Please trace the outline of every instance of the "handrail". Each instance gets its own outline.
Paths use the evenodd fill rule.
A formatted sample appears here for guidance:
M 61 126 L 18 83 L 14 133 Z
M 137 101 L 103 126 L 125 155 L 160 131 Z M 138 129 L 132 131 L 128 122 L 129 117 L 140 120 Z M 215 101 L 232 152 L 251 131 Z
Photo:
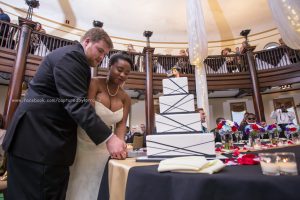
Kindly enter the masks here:
M 281 46 L 276 48 L 259 51 L 253 53 L 253 57 L 255 62 L 255 66 L 257 70 L 266 70 L 281 67 L 289 66 L 296 63 L 300 63 L 300 51 L 292 49 L 286 46 Z M 245 54 L 231 54 L 229 55 L 216 55 L 208 56 L 204 61 L 204 65 L 207 75 L 237 74 L 249 73 L 249 67 L 248 60 Z M 28 54 L 44 57 L 45 56 L 57 48 L 76 43 L 73 41 L 36 31 L 32 31 Z M 182 74 L 194 74 L 194 66 L 190 64 L 188 56 L 183 56 L 163 55 L 157 54 L 153 56 L 153 72 L 156 74 L 168 74 L 172 67 L 179 66 Z M 2 21 L 0 21 L 0 47 L 17 50 L 20 33 L 20 26 Z M 145 57 L 143 53 L 127 52 L 133 61 L 134 65 L 131 71 L 138 72 L 145 72 L 144 61 Z M 112 50 L 103 60 L 98 69 L 107 69 L 109 64 L 109 59 L 112 54 L 119 50 Z

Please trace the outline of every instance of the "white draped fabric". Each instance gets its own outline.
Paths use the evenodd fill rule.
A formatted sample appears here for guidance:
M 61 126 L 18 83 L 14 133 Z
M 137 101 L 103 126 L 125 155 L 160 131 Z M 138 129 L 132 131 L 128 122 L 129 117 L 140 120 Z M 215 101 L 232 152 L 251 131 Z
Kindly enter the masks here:
M 189 43 L 189 55 L 190 63 L 195 66 L 195 80 L 196 84 L 197 104 L 198 108 L 203 108 L 205 111 L 207 116 L 209 116 L 209 112 L 208 95 L 206 75 L 205 69 L 203 61 L 207 57 L 208 51 L 207 39 L 205 26 L 203 13 L 202 6 L 200 0 L 187 0 L 187 27 Z M 208 117 L 205 119 L 208 120 Z
M 268 0 L 269 6 L 275 22 L 283 40 L 286 44 L 288 46 L 291 48 L 296 49 L 300 49 L 300 0 Z

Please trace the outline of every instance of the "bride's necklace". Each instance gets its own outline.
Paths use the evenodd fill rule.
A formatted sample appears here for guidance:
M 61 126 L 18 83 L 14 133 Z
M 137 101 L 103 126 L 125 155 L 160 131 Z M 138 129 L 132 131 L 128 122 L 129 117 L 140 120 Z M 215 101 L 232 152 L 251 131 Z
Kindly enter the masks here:
M 107 82 L 106 85 L 109 96 L 113 97 L 117 95 L 118 91 L 119 91 L 120 85 L 118 85 L 117 89 L 115 93 L 116 94 L 112 94 L 109 89 Z

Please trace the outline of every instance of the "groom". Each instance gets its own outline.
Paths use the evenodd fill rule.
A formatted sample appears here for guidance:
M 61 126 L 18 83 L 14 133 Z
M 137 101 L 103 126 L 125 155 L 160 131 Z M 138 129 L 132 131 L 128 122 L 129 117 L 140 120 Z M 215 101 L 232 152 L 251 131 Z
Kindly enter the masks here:
M 87 99 L 87 93 L 91 77 L 90 72 L 90 66 L 97 67 L 106 55 L 113 47 L 112 41 L 106 32 L 100 28 L 93 28 L 86 33 L 78 44 L 67 46 L 57 49 L 44 58 L 36 74 L 30 83 L 28 92 L 24 100 L 18 107 L 15 113 L 4 140 L 3 147 L 8 153 L 8 190 L 7 192 L 8 200 L 25 199 L 31 200 L 40 199 L 48 199 L 63 200 L 65 197 L 69 175 L 69 166 L 73 163 L 76 151 L 77 137 L 77 125 L 81 126 L 96 145 L 106 141 L 107 148 L 112 157 L 123 158 L 126 154 L 125 149 L 126 145 L 122 140 L 118 139 L 96 114 L 94 109 Z

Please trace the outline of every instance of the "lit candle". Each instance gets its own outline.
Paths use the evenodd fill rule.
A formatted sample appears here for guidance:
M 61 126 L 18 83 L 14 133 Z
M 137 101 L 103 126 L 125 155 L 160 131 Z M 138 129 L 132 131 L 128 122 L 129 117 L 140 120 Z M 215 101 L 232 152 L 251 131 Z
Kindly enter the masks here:
M 259 144 L 254 144 L 253 148 L 256 149 L 261 149 L 261 145 Z
M 296 162 L 289 162 L 285 159 L 283 159 L 281 163 L 280 161 L 278 164 L 280 168 L 280 172 L 284 173 L 282 174 L 291 175 L 298 175 L 297 165 Z
M 264 162 L 260 162 L 263 174 L 268 175 L 279 175 L 279 167 L 276 163 Z
M 280 147 L 280 146 L 284 146 L 283 142 L 280 140 L 277 145 Z
M 272 153 L 259 153 L 260 161 L 261 166 L 263 174 L 266 175 L 274 175 L 272 176 L 280 175 L 279 166 L 278 164 L 277 166 L 277 155 Z

